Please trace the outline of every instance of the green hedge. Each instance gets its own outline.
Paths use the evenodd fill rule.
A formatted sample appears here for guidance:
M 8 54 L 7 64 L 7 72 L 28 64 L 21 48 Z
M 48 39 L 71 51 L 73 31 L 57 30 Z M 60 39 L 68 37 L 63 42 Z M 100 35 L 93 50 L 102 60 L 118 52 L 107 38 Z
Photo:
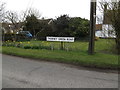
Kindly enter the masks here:
M 30 40 L 32 38 L 29 38 L 22 34 L 3 34 L 2 36 L 2 40 L 5 41 L 9 41 L 7 40 L 11 41 L 15 41 L 13 40 L 19 41 Z

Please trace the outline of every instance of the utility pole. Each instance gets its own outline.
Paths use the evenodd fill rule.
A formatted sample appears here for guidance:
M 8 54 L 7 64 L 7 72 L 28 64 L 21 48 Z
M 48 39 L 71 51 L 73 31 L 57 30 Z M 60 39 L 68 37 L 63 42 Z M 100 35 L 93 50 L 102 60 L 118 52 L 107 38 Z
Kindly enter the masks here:
M 2 40 L 2 30 L 3 32 L 2 27 L 2 22 L 0 22 L 0 41 L 3 41 Z M 2 42 L 0 42 L 0 43 L 1 43 Z
M 90 14 L 90 38 L 89 43 L 88 52 L 90 55 L 94 54 L 95 38 L 95 34 L 96 20 L 96 0 L 91 0 Z

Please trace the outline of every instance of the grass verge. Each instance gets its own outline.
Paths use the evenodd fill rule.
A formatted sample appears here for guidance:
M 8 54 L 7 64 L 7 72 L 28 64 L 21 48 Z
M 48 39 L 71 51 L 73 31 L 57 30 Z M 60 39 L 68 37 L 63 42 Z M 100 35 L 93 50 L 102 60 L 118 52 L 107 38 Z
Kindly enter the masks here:
M 20 56 L 22 57 L 35 59 L 40 60 L 54 61 L 57 62 L 67 63 L 83 66 L 91 67 L 95 68 L 108 69 L 112 69 L 117 70 L 118 68 L 119 67 L 120 67 L 118 64 L 118 57 L 117 55 L 109 54 L 97 53 L 94 55 L 88 55 L 87 52 L 69 51 L 70 52 L 59 50 L 50 51 L 52 50 L 46 50 L 42 49 L 44 50 L 38 49 L 40 50 L 25 49 L 13 47 L 2 47 L 2 52 L 3 54 L 7 54 L 11 55 Z

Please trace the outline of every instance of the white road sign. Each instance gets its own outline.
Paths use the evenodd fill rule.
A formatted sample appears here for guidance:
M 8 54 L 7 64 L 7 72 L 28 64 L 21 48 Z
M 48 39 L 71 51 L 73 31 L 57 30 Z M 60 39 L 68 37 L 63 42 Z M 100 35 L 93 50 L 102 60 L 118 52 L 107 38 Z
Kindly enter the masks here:
M 74 37 L 46 37 L 46 40 L 49 41 L 54 41 L 67 42 L 74 42 Z

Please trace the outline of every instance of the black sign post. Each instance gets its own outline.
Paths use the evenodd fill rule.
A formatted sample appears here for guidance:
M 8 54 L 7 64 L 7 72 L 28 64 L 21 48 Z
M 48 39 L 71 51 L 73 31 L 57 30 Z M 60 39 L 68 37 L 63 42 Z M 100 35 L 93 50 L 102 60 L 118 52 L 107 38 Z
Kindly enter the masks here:
M 64 42 L 61 42 L 61 46 L 60 49 L 63 50 L 64 50 Z

